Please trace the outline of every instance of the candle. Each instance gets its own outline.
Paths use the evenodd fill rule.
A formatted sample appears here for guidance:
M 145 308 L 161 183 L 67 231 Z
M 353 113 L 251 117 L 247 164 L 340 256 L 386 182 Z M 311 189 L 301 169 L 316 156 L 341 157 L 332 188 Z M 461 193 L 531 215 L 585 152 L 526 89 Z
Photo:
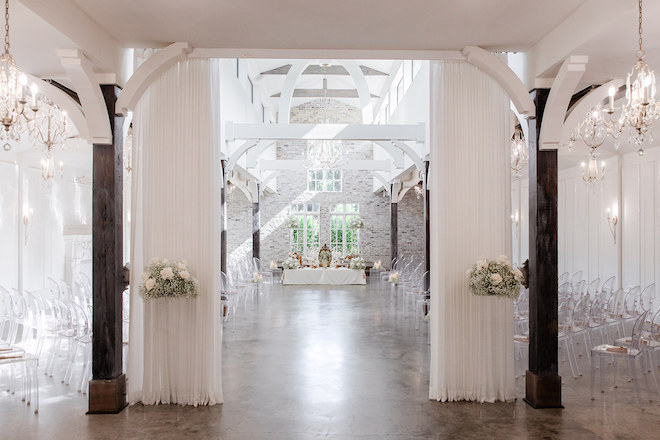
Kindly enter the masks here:
M 35 106 L 36 108 L 36 104 L 38 88 L 36 84 L 33 83 L 31 86 L 32 102 L 33 109 Z
M 616 90 L 614 86 L 612 84 L 609 88 L 608 92 L 609 98 L 609 108 L 611 114 L 614 110 L 614 96 L 616 92 Z

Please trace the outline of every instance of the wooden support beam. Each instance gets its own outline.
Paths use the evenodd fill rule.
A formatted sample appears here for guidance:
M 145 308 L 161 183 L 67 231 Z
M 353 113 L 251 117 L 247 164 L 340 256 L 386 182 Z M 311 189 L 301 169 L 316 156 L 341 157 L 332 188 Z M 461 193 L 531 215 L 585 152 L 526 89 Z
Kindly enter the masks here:
M 257 184 L 256 195 L 253 196 L 252 211 L 252 254 L 253 258 L 260 258 L 260 207 L 259 184 Z
M 222 184 L 220 198 L 221 202 L 220 219 L 221 228 L 220 247 L 221 271 L 227 275 L 227 167 L 227 160 L 221 160 Z
M 120 89 L 115 85 L 102 85 L 101 89 L 106 105 L 111 127 L 112 144 L 93 144 L 93 200 L 92 207 L 93 275 L 92 358 L 92 378 L 89 389 L 89 414 L 118 413 L 126 406 L 125 376 L 122 371 L 122 351 L 123 347 L 122 330 L 122 295 L 124 288 L 123 275 L 122 186 L 123 166 L 122 162 L 123 148 L 123 117 L 115 116 L 114 108 Z
M 526 396 L 524 400 L 534 408 L 561 408 L 561 378 L 558 374 L 558 234 L 557 212 L 558 202 L 558 174 L 556 150 L 541 150 L 539 142 L 542 119 L 549 93 L 549 89 L 536 89 L 531 92 L 537 116 L 529 121 L 529 241 L 530 245 L 529 260 L 529 368 L 526 374 Z

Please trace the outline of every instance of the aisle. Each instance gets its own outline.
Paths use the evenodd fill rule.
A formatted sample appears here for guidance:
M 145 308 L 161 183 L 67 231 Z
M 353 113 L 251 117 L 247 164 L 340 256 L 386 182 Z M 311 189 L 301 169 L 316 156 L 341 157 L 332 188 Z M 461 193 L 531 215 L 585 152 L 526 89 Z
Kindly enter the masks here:
M 262 296 L 254 312 L 245 319 L 238 318 L 235 332 L 227 331 L 223 348 L 225 396 L 224 417 L 229 410 L 237 416 L 250 412 L 249 423 L 243 428 L 257 432 L 298 432 L 385 436 L 394 432 L 417 432 L 421 406 L 428 402 L 428 356 L 427 331 L 414 331 L 414 320 L 402 320 L 387 297 L 382 297 L 369 286 L 328 286 L 298 287 L 277 285 L 270 293 Z

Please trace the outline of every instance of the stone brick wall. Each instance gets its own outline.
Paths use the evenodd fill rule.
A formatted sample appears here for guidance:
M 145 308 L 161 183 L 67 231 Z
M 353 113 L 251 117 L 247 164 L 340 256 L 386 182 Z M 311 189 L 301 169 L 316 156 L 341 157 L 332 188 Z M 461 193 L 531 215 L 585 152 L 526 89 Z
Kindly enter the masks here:
M 423 210 L 423 199 L 417 199 L 415 190 L 412 188 L 406 192 L 398 207 L 398 246 L 399 254 L 406 256 L 415 255 L 419 261 L 423 261 L 425 257 L 425 239 L 424 234 L 425 228 Z
M 284 223 L 289 214 L 289 208 L 292 203 L 318 203 L 320 207 L 320 245 L 330 244 L 330 205 L 336 203 L 358 203 L 361 216 L 366 226 L 360 231 L 361 254 L 366 261 L 382 260 L 386 265 L 390 258 L 389 198 L 372 193 L 372 177 L 371 172 L 343 170 L 342 193 L 315 193 L 307 191 L 307 170 L 301 169 L 286 171 L 277 176 L 277 194 L 265 193 L 261 198 L 261 259 L 266 263 L 272 260 L 282 261 L 289 252 L 289 230 Z M 251 253 L 251 205 L 239 189 L 228 197 L 228 255 L 237 257 Z M 416 198 L 412 189 L 399 206 L 399 252 L 420 252 L 424 256 L 424 236 L 416 231 L 423 231 L 423 204 Z M 313 100 L 291 109 L 290 123 L 321 123 L 324 115 L 322 100 Z M 325 114 L 329 123 L 361 123 L 361 113 L 359 109 L 331 99 Z M 284 141 L 277 144 L 277 159 L 305 159 L 306 141 Z M 372 159 L 372 147 L 370 142 L 344 142 L 343 157 L 349 159 Z

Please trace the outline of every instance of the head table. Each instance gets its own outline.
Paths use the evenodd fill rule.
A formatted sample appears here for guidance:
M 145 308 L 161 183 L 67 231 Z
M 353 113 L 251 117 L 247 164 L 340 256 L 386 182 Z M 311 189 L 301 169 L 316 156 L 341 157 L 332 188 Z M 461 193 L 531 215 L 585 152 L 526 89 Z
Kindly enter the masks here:
M 366 284 L 366 280 L 365 271 L 361 269 L 335 268 L 302 268 L 298 269 L 285 269 L 282 281 L 284 285 L 315 284 L 341 285 L 356 284 Z

